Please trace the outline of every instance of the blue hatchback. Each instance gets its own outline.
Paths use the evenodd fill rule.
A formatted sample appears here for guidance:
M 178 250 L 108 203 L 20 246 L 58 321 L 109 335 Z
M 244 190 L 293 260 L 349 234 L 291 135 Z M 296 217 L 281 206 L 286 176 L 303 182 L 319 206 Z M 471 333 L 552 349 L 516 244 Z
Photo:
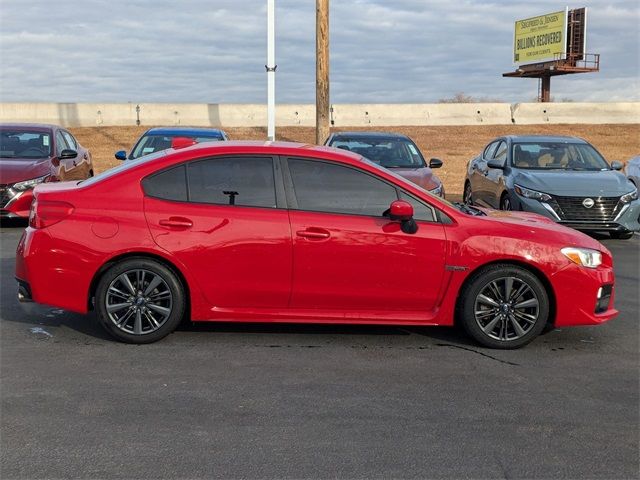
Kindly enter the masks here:
M 148 129 L 136 142 L 129 155 L 123 150 L 119 151 L 115 153 L 115 158 L 119 160 L 133 160 L 149 154 L 164 150 L 172 147 L 172 139 L 179 137 L 184 137 L 189 138 L 198 143 L 229 140 L 226 133 L 220 129 L 210 128 L 178 127 L 160 127 Z

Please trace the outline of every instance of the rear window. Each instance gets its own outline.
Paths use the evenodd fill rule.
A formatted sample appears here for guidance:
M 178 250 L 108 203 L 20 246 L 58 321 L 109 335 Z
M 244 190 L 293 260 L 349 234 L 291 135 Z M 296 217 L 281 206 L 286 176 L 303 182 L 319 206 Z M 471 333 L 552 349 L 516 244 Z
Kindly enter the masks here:
M 162 151 L 154 154 L 145 156 L 139 159 L 123 162 L 119 165 L 113 168 L 107 170 L 95 176 L 80 182 L 78 182 L 84 186 L 89 186 L 95 184 L 119 174 L 130 169 L 133 169 L 148 162 L 152 162 L 161 157 L 166 155 L 167 151 Z

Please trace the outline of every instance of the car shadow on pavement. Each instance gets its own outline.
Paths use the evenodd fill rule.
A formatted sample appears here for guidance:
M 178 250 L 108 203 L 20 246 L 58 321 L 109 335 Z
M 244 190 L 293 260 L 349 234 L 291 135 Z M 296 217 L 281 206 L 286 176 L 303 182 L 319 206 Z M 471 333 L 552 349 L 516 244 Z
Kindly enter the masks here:
M 390 337 L 405 336 L 420 336 L 430 339 L 437 344 L 443 343 L 464 346 L 479 346 L 473 342 L 459 328 L 430 326 L 402 326 L 357 324 L 359 325 L 340 324 L 275 323 L 204 322 L 195 322 L 183 321 L 176 331 L 181 332 L 221 333 L 254 334 L 273 334 L 275 339 L 279 334 L 288 335 L 307 335 L 311 337 L 317 335 L 360 336 Z

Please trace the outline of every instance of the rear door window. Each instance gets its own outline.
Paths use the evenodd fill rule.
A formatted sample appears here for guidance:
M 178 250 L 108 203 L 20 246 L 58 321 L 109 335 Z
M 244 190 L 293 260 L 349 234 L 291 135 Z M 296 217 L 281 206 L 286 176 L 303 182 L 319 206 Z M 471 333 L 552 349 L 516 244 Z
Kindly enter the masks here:
M 56 155 L 59 156 L 63 150 L 71 148 L 67 145 L 66 141 L 63 136 L 61 131 L 57 131 L 56 134 Z
M 77 151 L 78 147 L 77 148 L 77 143 L 75 139 L 69 132 L 63 131 L 62 130 L 62 135 L 63 135 L 69 148 Z
M 229 157 L 227 158 L 216 158 L 192 162 L 187 165 L 188 199 L 192 202 L 257 207 L 276 208 L 276 198 L 273 159 L 269 157 Z
M 498 144 L 498 142 L 491 142 L 485 149 L 483 153 L 483 158 L 486 160 L 493 158 L 494 153 L 496 148 Z
M 507 151 L 507 147 L 506 142 L 502 141 L 501 141 L 495 151 L 494 156 L 493 158 L 499 160 L 504 160 L 506 157 Z

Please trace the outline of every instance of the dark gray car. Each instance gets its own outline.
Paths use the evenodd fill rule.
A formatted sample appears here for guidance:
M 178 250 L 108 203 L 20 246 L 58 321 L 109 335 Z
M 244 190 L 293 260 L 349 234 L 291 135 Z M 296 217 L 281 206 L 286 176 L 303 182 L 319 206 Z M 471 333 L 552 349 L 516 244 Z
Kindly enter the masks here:
M 634 231 L 639 231 L 640 203 L 636 187 L 619 171 L 623 165 L 619 162 L 607 163 L 600 153 L 585 140 L 574 137 L 546 136 L 506 136 L 495 139 L 486 146 L 482 153 L 468 163 L 464 189 L 464 202 L 505 210 L 518 210 L 534 212 L 545 216 L 555 221 L 580 230 L 608 231 L 613 238 L 630 238 Z

